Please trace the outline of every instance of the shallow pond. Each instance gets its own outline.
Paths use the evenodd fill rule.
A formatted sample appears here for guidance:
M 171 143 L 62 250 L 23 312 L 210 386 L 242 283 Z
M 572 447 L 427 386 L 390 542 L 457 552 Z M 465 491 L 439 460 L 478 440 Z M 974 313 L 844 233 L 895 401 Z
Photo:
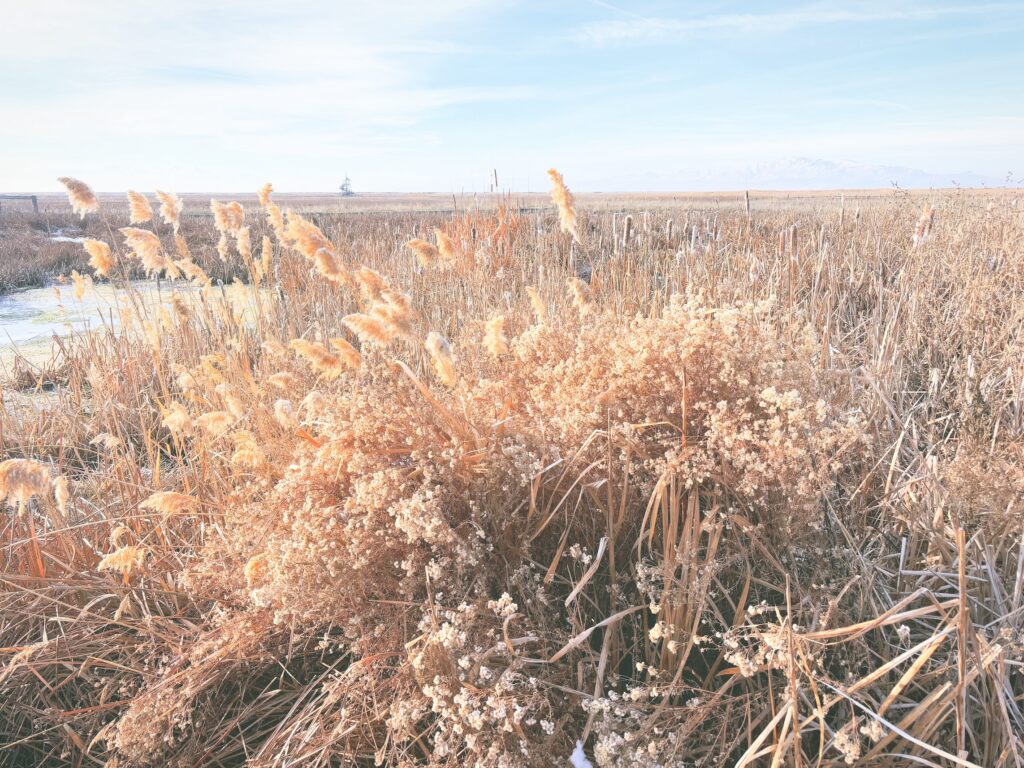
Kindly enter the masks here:
M 45 362 L 53 354 L 54 337 L 63 338 L 73 334 L 104 328 L 118 329 L 121 325 L 120 309 L 129 305 L 129 292 L 122 286 L 97 282 L 85 290 L 81 298 L 75 298 L 73 284 L 54 284 L 48 287 L 23 290 L 0 296 L 0 373 L 9 371 L 16 352 L 35 364 Z M 201 289 L 183 281 L 144 280 L 132 282 L 134 299 L 145 311 L 169 304 L 172 294 L 177 293 L 187 299 L 198 299 Z M 253 298 L 249 287 L 238 284 L 213 289 L 218 296 L 222 290 L 236 309 L 249 307 Z

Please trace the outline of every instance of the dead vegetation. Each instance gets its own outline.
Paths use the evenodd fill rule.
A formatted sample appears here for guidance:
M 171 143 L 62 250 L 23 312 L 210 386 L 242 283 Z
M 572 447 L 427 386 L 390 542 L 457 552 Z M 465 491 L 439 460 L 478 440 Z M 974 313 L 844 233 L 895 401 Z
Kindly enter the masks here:
M 449 216 L 400 212 L 314 221 L 278 208 L 267 188 L 257 210 L 222 201 L 213 206 L 216 230 L 200 234 L 153 213 L 157 201 L 132 199 L 131 251 L 109 235 L 115 281 L 140 269 L 206 285 L 202 302 L 139 310 L 122 331 L 71 339 L 48 407 L 0 411 L 0 490 L 6 498 L 0 585 L 0 765 L 320 765 L 543 766 L 587 759 L 597 766 L 770 765 L 1021 765 L 1024 747 L 1024 526 L 1021 521 L 1024 372 L 1024 230 L 1015 200 L 959 193 L 918 201 L 903 195 L 868 209 L 690 209 L 589 213 L 554 174 L 556 205 L 538 215 L 503 207 Z M 255 312 L 247 323 L 210 283 L 196 243 L 243 268 Z M 90 232 L 117 218 L 103 206 L 85 217 Z

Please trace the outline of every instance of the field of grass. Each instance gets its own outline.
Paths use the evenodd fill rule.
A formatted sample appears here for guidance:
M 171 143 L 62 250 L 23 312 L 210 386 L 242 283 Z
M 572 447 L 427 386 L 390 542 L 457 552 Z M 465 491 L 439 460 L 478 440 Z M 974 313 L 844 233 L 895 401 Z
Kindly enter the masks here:
M 51 366 L 26 365 L 3 389 L 0 542 L 0 766 L 551 766 L 821 766 L 1021 766 L 1024 756 L 1024 218 L 1011 193 L 968 191 L 753 197 L 572 197 L 556 174 L 552 198 L 461 200 L 346 209 L 340 201 L 276 201 L 268 189 L 236 206 L 107 198 L 70 184 L 79 217 L 46 200 L 41 217 L 63 217 L 93 240 L 39 269 L 69 273 L 67 290 L 83 294 L 108 279 L 124 292 L 118 327 L 62 340 Z M 130 278 L 160 275 L 161 302 L 143 301 Z M 235 279 L 249 295 L 244 309 L 218 285 Z M 0 229 L 2 260 L 26 247 Z

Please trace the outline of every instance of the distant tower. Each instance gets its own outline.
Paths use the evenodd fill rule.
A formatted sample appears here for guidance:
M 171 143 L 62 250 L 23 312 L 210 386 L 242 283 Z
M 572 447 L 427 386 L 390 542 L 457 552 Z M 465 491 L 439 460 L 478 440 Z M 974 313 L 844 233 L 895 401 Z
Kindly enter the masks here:
M 343 182 L 340 186 L 339 189 L 343 197 L 351 197 L 355 195 L 351 187 L 351 181 L 347 174 Z

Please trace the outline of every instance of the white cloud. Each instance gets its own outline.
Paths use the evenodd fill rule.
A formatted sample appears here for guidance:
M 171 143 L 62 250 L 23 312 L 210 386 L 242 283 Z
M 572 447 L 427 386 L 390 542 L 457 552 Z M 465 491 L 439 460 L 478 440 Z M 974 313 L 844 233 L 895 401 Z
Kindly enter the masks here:
M 871 7 L 837 7 L 833 5 L 814 5 L 794 10 L 765 13 L 723 14 L 695 16 L 687 18 L 641 17 L 595 21 L 584 24 L 572 32 L 571 37 L 578 42 L 591 45 L 604 45 L 639 42 L 688 36 L 701 33 L 777 33 L 813 26 L 875 22 L 922 21 L 948 16 L 981 13 L 1009 8 L 1004 4 L 953 6 L 909 6 L 887 5 Z
M 459 105 L 531 98 L 533 89 L 514 85 L 491 88 L 462 85 L 448 77 L 439 85 L 432 69 L 470 49 L 448 38 L 453 29 L 496 0 L 350 0 L 346 3 L 188 0 L 172 4 L 144 4 L 113 1 L 43 0 L 6 7 L 0 33 L 0 132 L 5 154 L 15 145 L 20 150 L 5 161 L 4 185 L 37 188 L 54 186 L 49 162 L 78 156 L 86 167 L 101 168 L 96 186 L 115 184 L 116 148 L 137 158 L 151 152 L 154 169 L 193 163 L 193 183 L 209 184 L 204 168 L 219 147 L 260 155 L 385 155 L 399 147 L 431 141 L 414 127 L 434 112 Z M 203 156 L 166 157 L 188 143 Z

